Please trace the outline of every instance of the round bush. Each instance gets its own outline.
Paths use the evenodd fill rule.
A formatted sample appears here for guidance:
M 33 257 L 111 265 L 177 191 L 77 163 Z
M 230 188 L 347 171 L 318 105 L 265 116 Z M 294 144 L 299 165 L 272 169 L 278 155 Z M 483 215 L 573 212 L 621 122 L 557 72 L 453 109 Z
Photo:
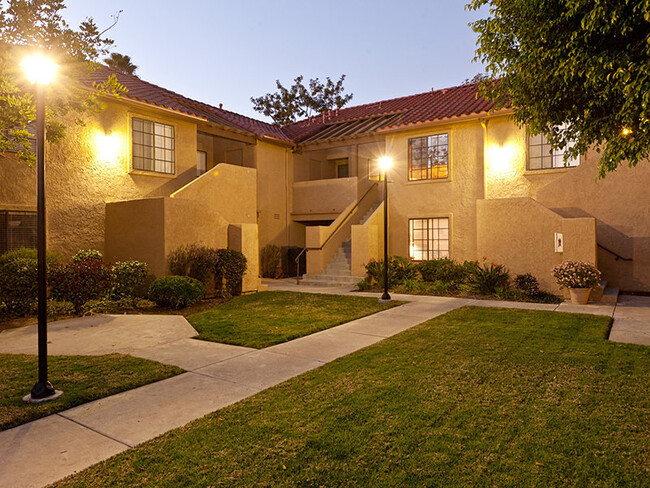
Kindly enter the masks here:
M 151 285 L 149 291 L 149 299 L 153 301 L 158 305 L 162 307 L 170 307 L 176 309 L 184 308 L 198 302 L 204 296 L 205 290 L 204 286 L 200 281 L 190 277 L 184 276 L 166 276 L 155 280 Z
M 125 261 L 123 262 L 116 262 L 112 267 L 112 271 L 114 278 L 114 285 L 111 291 L 111 298 L 116 299 L 135 296 L 136 290 L 145 283 L 149 272 L 148 264 L 137 261 Z

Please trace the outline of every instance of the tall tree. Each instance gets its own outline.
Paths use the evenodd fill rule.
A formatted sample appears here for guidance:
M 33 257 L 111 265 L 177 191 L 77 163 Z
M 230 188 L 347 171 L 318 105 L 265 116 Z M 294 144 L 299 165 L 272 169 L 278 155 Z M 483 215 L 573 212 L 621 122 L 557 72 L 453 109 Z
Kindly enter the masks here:
M 277 92 L 267 94 L 263 96 L 250 98 L 254 105 L 254 110 L 272 118 L 275 124 L 284 125 L 294 122 L 299 118 L 306 117 L 332 109 L 343 107 L 353 98 L 353 94 L 343 95 L 345 75 L 341 75 L 340 79 L 334 83 L 328 76 L 325 83 L 321 83 L 318 78 L 310 79 L 307 87 L 303 83 L 303 75 L 294 78 L 294 83 L 290 88 L 285 87 L 276 79 Z
M 65 7 L 62 0 L 10 0 L 0 3 L 0 152 L 14 151 L 19 160 L 34 164 L 35 156 L 30 147 L 28 125 L 35 117 L 35 102 L 32 87 L 23 74 L 18 64 L 29 54 L 39 52 L 53 59 L 59 66 L 56 83 L 48 88 L 47 113 L 47 141 L 56 142 L 62 139 L 65 133 L 65 126 L 60 122 L 68 113 L 100 110 L 102 105 L 96 93 L 90 93 L 79 86 L 79 78 L 90 73 L 97 67 L 96 60 L 106 53 L 113 40 L 104 38 L 92 19 L 87 19 L 76 29 L 71 28 L 62 17 L 61 12 Z M 104 82 L 96 84 L 97 92 L 108 92 L 116 94 L 126 91 L 113 75 Z
M 104 63 L 108 66 L 114 69 L 127 74 L 137 76 L 135 73 L 138 67 L 132 63 L 130 56 L 117 53 L 110 53 L 110 57 L 104 58 Z
M 483 95 L 500 106 L 512 104 L 515 120 L 532 132 L 545 134 L 554 147 L 566 149 L 566 157 L 575 157 L 595 145 L 600 153 L 599 175 L 603 177 L 626 161 L 633 167 L 650 155 L 650 0 L 569 0 L 555 1 L 517 0 L 473 0 L 465 7 L 473 11 L 489 5 L 489 16 L 471 24 L 478 37 L 476 59 L 483 61 L 491 78 L 500 80 L 483 82 Z

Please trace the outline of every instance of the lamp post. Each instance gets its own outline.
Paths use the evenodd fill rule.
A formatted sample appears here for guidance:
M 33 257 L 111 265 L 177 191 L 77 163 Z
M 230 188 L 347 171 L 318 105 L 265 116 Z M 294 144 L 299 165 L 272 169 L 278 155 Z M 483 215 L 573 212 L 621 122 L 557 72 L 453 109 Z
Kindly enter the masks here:
M 388 291 L 389 286 L 388 279 L 388 182 L 387 178 L 388 170 L 392 167 L 393 161 L 389 156 L 384 156 L 379 159 L 379 164 L 384 182 L 384 252 L 384 291 L 380 300 L 380 302 L 391 302 L 391 297 Z
M 61 391 L 56 390 L 48 380 L 47 355 L 47 295 L 46 272 L 46 228 L 45 205 L 45 160 L 44 156 L 45 144 L 45 86 L 51 82 L 55 75 L 58 65 L 51 60 L 41 55 L 33 55 L 23 60 L 20 64 L 29 80 L 36 87 L 36 145 L 37 173 L 37 262 L 38 276 L 37 281 L 38 313 L 38 381 L 24 400 L 30 402 L 40 402 L 54 399 L 61 395 Z

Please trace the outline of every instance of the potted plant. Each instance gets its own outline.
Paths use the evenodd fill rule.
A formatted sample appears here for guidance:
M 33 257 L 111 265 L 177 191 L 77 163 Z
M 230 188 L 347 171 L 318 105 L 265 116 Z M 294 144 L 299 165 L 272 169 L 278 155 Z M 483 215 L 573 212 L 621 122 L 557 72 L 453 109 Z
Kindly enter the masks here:
M 560 287 L 569 289 L 571 300 L 573 304 L 587 304 L 592 288 L 598 285 L 601 278 L 601 273 L 595 266 L 587 262 L 575 261 L 567 261 L 554 267 L 552 271 L 557 283 Z

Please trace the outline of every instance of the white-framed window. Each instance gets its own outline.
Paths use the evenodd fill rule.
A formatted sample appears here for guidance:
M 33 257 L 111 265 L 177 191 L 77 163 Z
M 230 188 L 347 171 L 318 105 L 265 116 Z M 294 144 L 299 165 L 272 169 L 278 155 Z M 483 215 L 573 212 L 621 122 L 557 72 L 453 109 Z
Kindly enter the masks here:
M 579 157 L 569 159 L 565 161 L 564 158 L 565 152 L 575 144 L 571 142 L 563 149 L 554 149 L 549 143 L 543 134 L 528 134 L 527 139 L 527 170 L 537 170 L 570 167 L 575 167 L 579 165 L 580 161 Z
M 449 177 L 449 135 L 445 133 L 427 136 L 414 138 L 409 139 L 408 147 L 409 167 L 409 180 L 443 179 Z
M 197 176 L 199 176 L 203 174 L 207 171 L 207 152 L 205 151 L 197 150 L 197 157 L 196 162 L 197 172 Z
M 416 261 L 420 261 L 450 257 L 449 217 L 439 217 L 437 218 L 425 218 L 409 219 L 409 255 L 412 260 Z
M 170 174 L 174 174 L 175 170 L 175 132 L 173 126 L 139 118 L 134 117 L 132 120 L 132 165 L 134 170 L 138 170 Z

